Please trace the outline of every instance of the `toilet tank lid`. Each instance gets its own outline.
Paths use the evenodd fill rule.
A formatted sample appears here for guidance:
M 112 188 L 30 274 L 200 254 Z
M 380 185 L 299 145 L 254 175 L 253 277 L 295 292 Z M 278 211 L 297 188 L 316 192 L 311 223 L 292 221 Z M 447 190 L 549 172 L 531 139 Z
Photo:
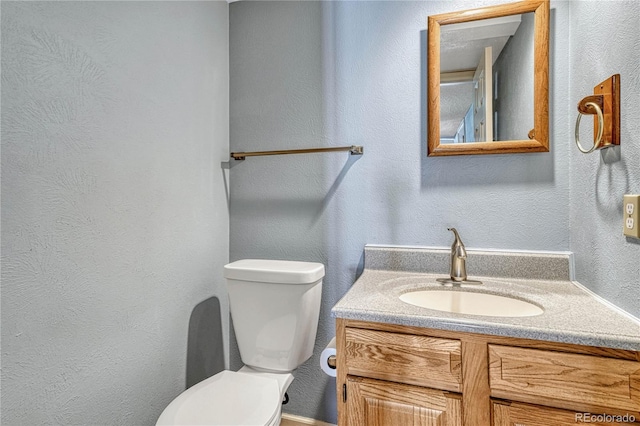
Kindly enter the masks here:
M 259 282 L 290 284 L 307 284 L 315 282 L 323 278 L 325 273 L 324 265 L 320 263 L 310 262 L 257 259 L 246 259 L 233 262 L 224 266 L 224 278 L 237 280 Z

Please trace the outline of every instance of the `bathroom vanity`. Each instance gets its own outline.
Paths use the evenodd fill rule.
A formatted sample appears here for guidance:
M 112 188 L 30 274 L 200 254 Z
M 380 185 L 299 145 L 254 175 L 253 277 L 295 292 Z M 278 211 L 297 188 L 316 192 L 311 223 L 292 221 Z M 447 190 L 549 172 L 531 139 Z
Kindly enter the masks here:
M 544 425 L 607 424 L 631 420 L 640 421 L 640 323 L 598 299 L 570 280 L 571 254 L 536 254 L 469 251 L 468 274 L 485 282 L 479 286 L 444 287 L 435 280 L 447 274 L 449 254 L 447 250 L 366 246 L 365 251 L 365 271 L 332 311 L 336 318 L 338 425 L 462 425 L 469 426 Z M 478 292 L 511 297 L 540 306 L 544 313 L 526 317 L 469 315 L 424 308 L 402 302 L 399 296 L 417 290 L 444 290 Z

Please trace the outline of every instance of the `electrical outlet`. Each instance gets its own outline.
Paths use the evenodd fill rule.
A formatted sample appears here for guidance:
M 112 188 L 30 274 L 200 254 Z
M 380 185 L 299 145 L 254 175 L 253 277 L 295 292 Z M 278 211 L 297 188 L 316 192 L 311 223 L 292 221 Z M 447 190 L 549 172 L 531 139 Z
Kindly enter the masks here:
M 623 231 L 624 235 L 631 237 L 640 238 L 640 195 L 630 194 L 626 194 L 623 198 L 623 212 L 624 224 Z

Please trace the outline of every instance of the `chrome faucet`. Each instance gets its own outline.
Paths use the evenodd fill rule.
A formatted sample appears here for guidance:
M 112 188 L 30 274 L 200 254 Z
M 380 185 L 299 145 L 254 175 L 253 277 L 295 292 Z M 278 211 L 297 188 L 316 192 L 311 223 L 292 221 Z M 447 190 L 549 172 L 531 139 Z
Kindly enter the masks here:
M 451 262 L 450 267 L 450 278 L 437 278 L 436 281 L 446 285 L 450 284 L 456 286 L 463 284 L 482 284 L 482 282 L 477 280 L 470 280 L 467 278 L 466 265 L 466 261 L 467 255 L 465 247 L 460 238 L 459 234 L 455 228 L 447 228 L 448 230 L 453 232 L 455 237 L 454 243 L 452 244 L 450 258 Z
M 451 248 L 451 254 L 450 277 L 452 281 L 458 282 L 467 281 L 466 264 L 466 259 L 467 255 L 465 247 L 460 238 L 459 234 L 455 228 L 447 228 L 454 233 L 455 239 Z

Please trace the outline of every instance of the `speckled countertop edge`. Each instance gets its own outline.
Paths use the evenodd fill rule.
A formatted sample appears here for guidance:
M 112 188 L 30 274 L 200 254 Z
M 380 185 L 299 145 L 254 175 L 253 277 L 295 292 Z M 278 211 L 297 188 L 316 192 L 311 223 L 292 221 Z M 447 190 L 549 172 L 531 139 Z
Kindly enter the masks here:
M 469 279 L 480 279 L 485 283 L 481 286 L 461 286 L 464 291 L 478 291 L 512 297 L 527 301 L 544 308 L 544 314 L 531 317 L 501 317 L 455 314 L 411 305 L 400 301 L 399 296 L 404 292 L 423 289 L 435 289 L 444 287 L 435 279 L 443 277 L 443 273 L 410 272 L 402 270 L 369 269 L 367 263 L 363 273 L 347 293 L 333 308 L 332 316 L 341 318 L 483 334 L 632 350 L 640 350 L 640 322 L 609 307 L 568 279 L 521 279 L 490 276 L 470 276 Z M 406 265 L 410 262 L 398 253 L 397 248 L 393 248 L 396 264 Z M 368 246 L 365 251 L 365 261 L 371 257 Z M 418 260 L 421 256 L 408 256 Z M 374 267 L 380 267 L 380 263 L 374 263 Z

